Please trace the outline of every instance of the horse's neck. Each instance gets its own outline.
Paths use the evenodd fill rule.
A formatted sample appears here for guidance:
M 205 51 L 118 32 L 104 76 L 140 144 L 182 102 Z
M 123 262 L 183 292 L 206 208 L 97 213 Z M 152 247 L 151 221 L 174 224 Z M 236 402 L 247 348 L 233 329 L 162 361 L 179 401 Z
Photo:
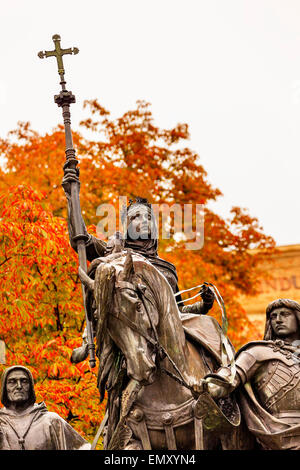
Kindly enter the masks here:
M 165 282 L 158 294 L 160 301 L 160 309 L 158 333 L 160 343 L 165 349 L 180 371 L 186 380 L 189 376 L 188 369 L 188 350 L 185 335 L 180 317 L 180 313 L 172 290 L 167 281 L 164 279 Z
M 188 366 L 188 349 L 178 307 L 171 287 L 164 275 L 154 266 L 148 262 L 141 262 L 136 260 L 135 266 L 136 274 L 148 287 L 152 294 L 154 302 L 152 311 L 154 320 L 154 324 L 157 324 L 157 331 L 159 343 L 165 349 L 169 356 L 176 365 L 185 379 L 189 379 Z M 170 369 L 174 369 L 170 365 Z

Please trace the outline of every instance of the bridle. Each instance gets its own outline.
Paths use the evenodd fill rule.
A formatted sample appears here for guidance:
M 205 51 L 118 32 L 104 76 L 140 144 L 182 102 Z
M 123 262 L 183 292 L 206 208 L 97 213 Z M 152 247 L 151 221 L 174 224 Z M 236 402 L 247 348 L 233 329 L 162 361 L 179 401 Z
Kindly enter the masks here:
M 151 344 L 156 354 L 156 366 L 160 368 L 161 371 L 188 389 L 193 392 L 193 387 L 186 382 L 181 372 L 164 347 L 160 344 L 156 328 L 153 322 L 146 303 L 144 299 L 145 295 L 146 286 L 139 284 L 135 285 L 127 281 L 116 281 L 115 286 L 117 293 L 116 299 L 117 307 L 117 314 L 112 314 L 110 315 L 118 319 L 131 329 L 143 337 L 147 342 Z M 134 292 L 142 303 L 146 313 L 154 335 L 154 339 L 146 332 L 141 329 L 136 323 L 131 320 L 122 312 L 118 293 L 123 290 L 129 290 Z M 166 356 L 173 367 L 179 375 L 179 377 L 166 369 L 160 366 L 160 361 L 165 358 Z M 149 301 L 151 300 L 147 297 Z
M 156 330 L 152 330 L 155 332 L 155 339 L 152 338 L 148 333 L 144 331 L 134 322 L 128 318 L 128 316 L 123 313 L 121 307 L 118 294 L 123 290 L 132 291 L 137 295 L 139 291 L 133 284 L 126 281 L 116 281 L 115 286 L 117 293 L 116 299 L 117 307 L 116 309 L 117 313 L 110 315 L 118 319 L 128 326 L 132 330 L 139 334 L 139 335 L 143 337 L 156 349 L 158 348 L 157 334 Z M 148 316 L 152 329 L 153 325 L 147 311 Z M 140 295 L 138 295 L 139 298 L 143 303 L 145 305 Z

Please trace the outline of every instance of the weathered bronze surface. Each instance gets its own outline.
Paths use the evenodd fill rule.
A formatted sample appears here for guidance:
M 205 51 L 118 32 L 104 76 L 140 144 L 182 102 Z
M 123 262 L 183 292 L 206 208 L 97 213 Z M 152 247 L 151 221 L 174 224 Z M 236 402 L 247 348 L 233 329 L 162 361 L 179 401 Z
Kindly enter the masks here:
M 206 285 L 201 288 L 202 301 L 183 307 L 180 295 L 174 296 L 178 291 L 176 267 L 158 256 L 157 229 L 150 204 L 143 198 L 132 201 L 124 214 L 128 227 L 124 239 L 118 231 L 106 243 L 87 233 L 81 214 L 79 195 L 79 173 L 72 140 L 70 106 L 76 98 L 66 87 L 63 54 L 78 54 L 78 48 L 61 49 L 59 35 L 53 35 L 55 50 L 39 52 L 39 58 L 56 57 L 62 90 L 54 98 L 57 105 L 62 108 L 65 130 L 66 144 L 63 186 L 67 197 L 70 244 L 78 252 L 81 281 L 87 287 L 83 291 L 86 325 L 82 346 L 74 350 L 71 359 L 75 363 L 84 360 L 90 353 L 90 366 L 95 366 L 93 335 L 97 337 L 97 355 L 101 359 L 98 382 L 101 401 L 108 390 L 107 423 L 104 444 L 106 449 L 206 449 L 210 448 L 241 449 L 254 447 L 251 436 L 244 430 L 234 393 L 237 388 L 244 420 L 259 446 L 265 449 L 300 449 L 300 367 L 298 343 L 300 343 L 300 304 L 282 298 L 267 307 L 267 320 L 264 340 L 247 344 L 237 353 L 235 362 L 231 359 L 233 349 L 215 320 L 206 315 L 214 303 L 214 292 Z M 37 448 L 59 445 L 55 448 L 75 448 L 71 437 L 69 447 L 65 436 L 70 432 L 61 422 L 53 442 L 51 436 L 41 440 L 42 432 L 32 432 L 38 422 L 43 426 L 42 416 L 51 416 L 43 404 L 30 403 L 23 411 L 10 400 L 0 414 L 2 429 L 2 446 L 33 446 Z M 20 434 L 17 425 L 24 417 L 26 433 Z M 30 383 L 30 372 L 19 367 L 14 373 L 28 375 Z M 137 239 L 130 237 L 130 229 L 141 234 Z M 87 260 L 92 262 L 87 277 Z
M 37 55 L 41 58 L 56 57 L 57 61 L 58 70 L 59 76 L 64 75 L 65 72 L 63 64 L 63 58 L 62 60 L 63 55 L 70 54 L 78 54 L 79 50 L 79 49 L 75 47 L 76 48 L 61 49 L 60 43 L 61 39 L 61 38 L 58 34 L 54 34 L 52 38 L 53 42 L 54 42 L 55 48 L 53 51 L 40 51 Z
M 81 279 L 92 293 L 95 304 L 93 315 L 98 347 L 97 353 L 101 358 L 98 383 L 102 400 L 107 389 L 109 416 L 104 445 L 108 449 L 198 449 L 221 448 L 222 444 L 221 434 L 225 428 L 214 426 L 208 429 L 199 410 L 195 390 L 207 372 L 216 370 L 222 362 L 222 348 L 221 329 L 216 320 L 211 317 L 189 313 L 180 314 L 171 286 L 164 275 L 142 255 L 126 250 L 111 253 L 94 261 L 90 269 L 90 278 L 80 270 Z M 228 421 L 227 431 L 239 425 L 239 411 L 231 421 L 222 413 L 223 422 Z M 214 409 L 219 408 L 214 403 Z
M 39 52 L 39 58 L 56 57 L 62 91 L 54 97 L 56 105 L 62 108 L 66 139 L 66 159 L 63 184 L 68 203 L 70 244 L 78 252 L 81 281 L 87 287 L 83 291 L 86 325 L 82 346 L 74 350 L 71 359 L 75 363 L 84 360 L 90 352 L 90 365 L 95 366 L 93 335 L 97 340 L 97 355 L 101 359 L 98 382 L 101 401 L 108 390 L 107 417 L 104 445 L 106 449 L 243 449 L 258 446 L 263 449 L 300 449 L 300 304 L 288 299 L 278 299 L 267 307 L 266 330 L 263 340 L 249 343 L 239 350 L 234 361 L 230 358 L 230 344 L 224 349 L 224 336 L 218 322 L 206 315 L 213 305 L 214 295 L 207 285 L 201 288 L 202 301 L 183 307 L 181 296 L 173 297 L 178 291 L 176 267 L 158 256 L 157 229 L 150 204 L 143 198 L 132 201 L 124 214 L 128 227 L 124 238 L 118 231 L 106 243 L 87 233 L 81 214 L 79 196 L 79 173 L 72 140 L 70 106 L 76 98 L 66 87 L 63 54 L 78 54 L 78 48 L 61 49 L 59 35 L 53 35 L 55 50 Z M 86 443 L 57 415 L 48 412 L 44 404 L 36 404 L 31 374 L 27 369 L 17 366 L 4 375 L 2 397 L 5 408 L 0 411 L 1 437 L 1 448 L 86 448 Z M 137 239 L 130 237 L 130 229 L 141 234 Z M 244 420 L 241 425 L 240 410 L 235 399 L 237 395 Z M 87 276 L 87 260 L 91 261 L 91 265 Z M 15 384 L 19 384 L 19 391 L 13 391 Z M 245 422 L 251 435 L 243 427 Z M 250 436 L 255 436 L 255 446 Z
M 0 409 L 0 450 L 89 450 L 90 444 L 84 439 L 64 420 L 58 414 L 48 411 L 44 402 L 36 403 L 36 398 L 34 388 L 34 384 L 31 372 L 26 368 L 17 364 L 5 370 L 2 377 L 1 388 L 1 401 L 4 407 Z
M 132 200 L 127 209 L 123 214 L 123 219 L 126 218 L 128 230 L 124 239 L 121 233 L 117 232 L 109 239 L 107 243 L 89 234 L 82 218 L 80 227 L 78 228 L 86 237 L 87 241 L 85 242 L 86 254 L 88 260 L 97 263 L 97 258 L 105 257 L 114 252 L 115 253 L 125 248 L 130 248 L 133 252 L 142 254 L 166 277 L 174 293 L 178 292 L 178 278 L 175 266 L 171 263 L 160 258 L 157 253 L 158 249 L 157 229 L 151 206 L 144 198 L 138 198 L 134 203 Z M 70 242 L 72 247 L 77 251 L 76 239 L 75 235 L 76 231 L 75 223 L 76 219 L 71 194 L 70 182 L 76 181 L 73 173 L 70 173 L 69 169 L 65 167 L 65 172 L 62 184 L 65 191 L 68 203 L 68 222 Z M 201 314 L 206 314 L 212 307 L 214 301 L 214 297 L 211 290 L 204 285 L 201 291 L 202 301 L 184 307 L 180 306 L 182 312 Z M 71 360 L 76 363 L 86 359 L 88 352 L 88 339 L 86 330 L 83 336 L 83 342 L 81 347 L 73 351 Z M 129 232 L 131 225 L 134 225 L 134 229 L 140 232 L 142 238 L 134 240 L 130 238 Z M 180 302 L 181 298 L 179 294 L 176 301 Z M 77 176 L 77 185 L 79 192 L 79 180 Z M 89 298 L 87 302 L 89 305 Z
M 290 299 L 278 299 L 269 304 L 266 310 L 266 326 L 263 341 L 250 342 L 240 349 L 236 356 L 236 363 L 237 375 L 233 384 L 229 384 L 227 379 L 229 372 L 228 368 L 221 368 L 218 373 L 207 376 L 209 390 L 212 396 L 217 397 L 228 395 L 230 391 L 239 388 L 239 400 L 244 418 L 249 430 L 256 438 L 256 442 L 262 449 L 273 450 L 287 449 L 300 450 L 300 310 L 300 304 Z

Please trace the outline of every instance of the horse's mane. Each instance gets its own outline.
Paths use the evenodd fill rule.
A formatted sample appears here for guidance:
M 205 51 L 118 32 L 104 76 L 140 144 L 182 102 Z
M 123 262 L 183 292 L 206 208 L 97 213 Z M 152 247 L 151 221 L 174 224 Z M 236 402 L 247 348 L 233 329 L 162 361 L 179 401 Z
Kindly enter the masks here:
M 102 258 L 96 270 L 95 277 L 95 295 L 97 306 L 97 327 L 96 331 L 97 345 L 97 352 L 100 362 L 98 377 L 98 386 L 100 393 L 100 400 L 104 400 L 105 389 L 113 387 L 116 379 L 117 370 L 120 366 L 118 359 L 120 358 L 120 351 L 113 342 L 107 330 L 107 321 L 109 313 L 113 307 L 114 284 L 118 274 L 123 268 L 125 262 L 126 252 L 121 252 L 118 257 L 112 255 L 106 258 Z M 174 295 L 173 291 L 164 275 L 143 256 L 139 254 L 132 253 L 132 257 L 134 269 L 133 282 L 145 285 L 146 289 L 145 297 L 152 306 L 151 312 L 154 323 L 158 324 L 159 315 L 165 311 L 165 305 L 171 307 L 173 314 L 177 311 L 179 316 L 179 312 Z
M 140 278 L 142 282 L 148 289 L 146 292 L 150 293 L 153 297 L 156 306 L 160 314 L 164 313 L 166 304 L 171 305 L 172 309 L 173 309 L 179 313 L 173 290 L 165 276 L 151 263 L 145 258 L 140 255 L 133 255 L 133 262 L 135 270 L 135 275 Z

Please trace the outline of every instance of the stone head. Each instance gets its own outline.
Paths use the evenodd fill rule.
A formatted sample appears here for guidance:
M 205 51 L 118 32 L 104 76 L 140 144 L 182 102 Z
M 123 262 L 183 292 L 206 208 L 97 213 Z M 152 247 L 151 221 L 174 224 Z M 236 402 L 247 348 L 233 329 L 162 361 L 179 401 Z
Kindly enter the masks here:
M 131 200 L 129 205 L 122 215 L 122 221 L 125 222 L 126 220 L 127 230 L 127 238 L 131 240 L 144 240 L 157 239 L 157 227 L 151 204 L 146 199 L 142 198 L 137 198 L 135 202 Z
M 264 338 L 266 340 L 273 340 L 278 339 L 289 340 L 291 341 L 300 339 L 300 305 L 298 302 L 288 299 L 278 299 L 268 304 L 266 311 L 266 326 Z
M 18 366 L 13 366 L 5 370 L 2 377 L 1 390 L 1 402 L 8 408 L 14 405 L 25 405 L 29 406 L 35 403 L 36 399 L 34 388 L 34 383 L 32 375 L 30 371 L 26 368 L 22 366 L 16 365 Z

